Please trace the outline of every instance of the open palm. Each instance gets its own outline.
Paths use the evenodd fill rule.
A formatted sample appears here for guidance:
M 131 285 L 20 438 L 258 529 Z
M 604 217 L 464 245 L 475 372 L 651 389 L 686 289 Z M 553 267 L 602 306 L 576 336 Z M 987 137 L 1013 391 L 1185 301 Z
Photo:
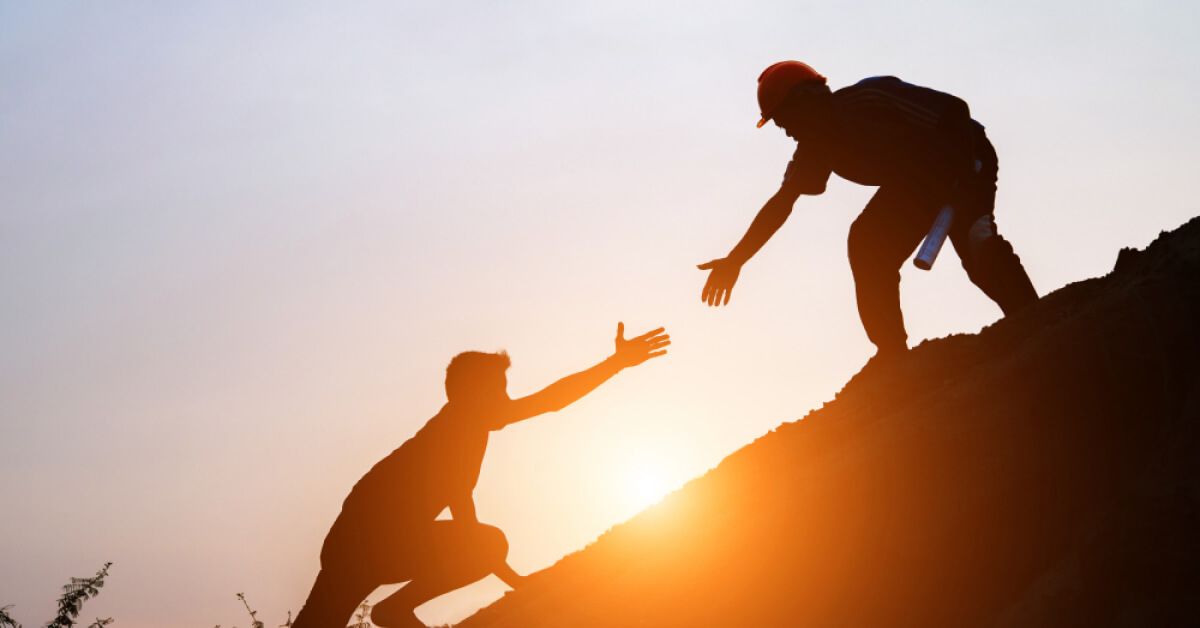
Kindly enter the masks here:
M 629 367 L 638 365 L 652 358 L 661 356 L 667 353 L 666 347 L 671 344 L 670 336 L 665 333 L 665 328 L 660 327 L 630 339 L 624 339 L 624 323 L 618 323 L 614 352 L 613 356 L 622 367 Z
M 728 304 L 734 287 L 740 274 L 741 265 L 726 258 L 720 258 L 698 265 L 698 269 L 710 271 L 702 292 L 702 300 L 710 306 L 719 306 Z

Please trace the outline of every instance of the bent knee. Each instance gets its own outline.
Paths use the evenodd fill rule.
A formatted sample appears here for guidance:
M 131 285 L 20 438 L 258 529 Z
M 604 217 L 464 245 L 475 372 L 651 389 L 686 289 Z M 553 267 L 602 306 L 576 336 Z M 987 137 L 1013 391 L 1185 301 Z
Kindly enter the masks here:
M 975 221 L 970 227 L 967 233 L 967 240 L 966 255 L 960 255 L 962 264 L 968 275 L 973 277 L 978 273 L 983 271 L 988 267 L 1015 257 L 1011 244 L 997 232 L 992 214 L 988 214 Z
M 477 542 L 482 552 L 498 560 L 504 560 L 507 556 L 509 547 L 507 539 L 504 533 L 497 527 L 485 524 L 480 524 L 476 532 L 477 538 Z

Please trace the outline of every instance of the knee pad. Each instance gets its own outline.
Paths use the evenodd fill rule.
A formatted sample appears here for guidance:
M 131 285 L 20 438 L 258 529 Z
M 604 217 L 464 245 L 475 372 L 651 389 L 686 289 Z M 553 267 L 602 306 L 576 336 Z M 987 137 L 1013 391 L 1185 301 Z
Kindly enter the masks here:
M 971 255 L 973 258 L 977 258 L 983 250 L 987 242 L 997 234 L 993 215 L 989 213 L 979 218 L 969 227 L 967 236 Z
M 999 237 L 992 214 L 986 214 L 972 223 L 967 232 L 967 254 L 962 261 L 963 267 L 971 274 L 973 270 L 996 263 L 1012 253 L 1011 245 L 1003 238 Z

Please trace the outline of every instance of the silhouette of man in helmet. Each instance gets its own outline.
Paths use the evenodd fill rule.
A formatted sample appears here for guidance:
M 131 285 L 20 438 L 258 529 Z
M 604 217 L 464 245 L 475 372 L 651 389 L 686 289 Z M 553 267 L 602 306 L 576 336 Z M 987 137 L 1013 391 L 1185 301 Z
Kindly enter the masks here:
M 355 608 L 379 585 L 408 582 L 403 588 L 373 607 L 372 622 L 384 628 L 424 628 L 413 610 L 429 600 L 494 573 L 510 586 L 517 587 L 523 579 L 507 563 L 507 540 L 498 528 L 477 521 L 473 495 L 490 432 L 544 413 L 560 410 L 587 394 L 620 371 L 665 354 L 671 339 L 661 327 L 631 339 L 624 339 L 624 324 L 618 324 L 614 353 L 596 365 L 562 379 L 531 396 L 509 399 L 506 376 L 510 361 L 505 353 L 465 352 L 455 357 L 447 368 L 445 386 L 449 402 L 410 439 L 374 466 L 352 489 L 322 546 L 320 572 L 292 628 L 344 628 Z M 448 507 L 452 520 L 435 519 Z
M 949 237 L 970 279 L 1009 316 L 1037 300 L 1037 294 L 1013 247 L 998 233 L 993 213 L 998 166 L 997 156 L 981 124 L 972 119 L 966 102 L 954 96 L 887 76 L 869 78 L 831 93 L 825 78 L 803 62 L 787 61 L 769 66 L 759 78 L 760 127 L 771 120 L 798 144 L 779 189 L 764 205 L 743 237 L 727 256 L 698 265 L 709 272 L 701 297 L 710 307 L 727 304 L 742 267 L 786 221 L 799 195 L 821 195 L 832 172 L 861 185 L 880 186 L 849 231 L 848 250 L 861 321 L 880 358 L 891 358 L 907 351 L 907 339 L 899 297 L 900 269 L 928 231 L 941 207 L 950 202 L 956 210 Z

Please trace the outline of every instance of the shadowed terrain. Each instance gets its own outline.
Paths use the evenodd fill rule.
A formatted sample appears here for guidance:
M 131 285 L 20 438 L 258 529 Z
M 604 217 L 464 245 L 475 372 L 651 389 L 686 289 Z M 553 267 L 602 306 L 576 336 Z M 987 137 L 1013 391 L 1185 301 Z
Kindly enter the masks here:
M 1195 620 L 1200 601 L 1200 308 L 1200 219 L 1195 219 L 1140 251 L 1122 250 L 1110 275 L 1065 286 L 1025 311 L 976 333 L 925 342 L 899 362 L 859 373 L 831 402 L 730 455 L 718 467 L 584 549 L 531 576 L 528 584 L 459 624 L 463 628 L 646 626 L 964 626 L 1183 625 Z

